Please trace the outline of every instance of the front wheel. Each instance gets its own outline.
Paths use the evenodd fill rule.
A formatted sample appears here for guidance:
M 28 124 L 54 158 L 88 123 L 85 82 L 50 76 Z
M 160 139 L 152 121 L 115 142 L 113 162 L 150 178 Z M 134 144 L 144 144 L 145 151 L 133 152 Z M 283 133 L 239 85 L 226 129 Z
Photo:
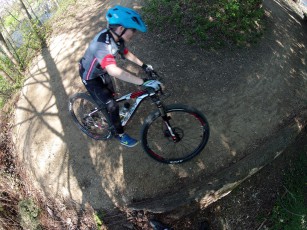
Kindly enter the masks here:
M 69 111 L 74 121 L 77 125 L 80 130 L 90 137 L 96 140 L 104 140 L 108 139 L 112 136 L 112 132 L 110 124 L 109 117 L 107 113 L 104 109 L 97 109 L 97 106 L 91 96 L 85 93 L 79 93 L 72 95 L 69 99 Z
M 176 164 L 188 161 L 197 155 L 203 150 L 207 143 L 209 138 L 209 125 L 204 115 L 194 108 L 183 105 L 173 105 L 169 106 L 166 106 L 165 110 L 167 117 L 167 119 L 172 129 L 171 132 L 167 127 L 167 126 L 159 111 L 152 113 L 145 121 L 142 131 L 142 145 L 144 149 L 151 157 L 160 162 L 171 164 Z M 176 135 L 176 140 L 175 142 L 171 135 L 172 131 Z

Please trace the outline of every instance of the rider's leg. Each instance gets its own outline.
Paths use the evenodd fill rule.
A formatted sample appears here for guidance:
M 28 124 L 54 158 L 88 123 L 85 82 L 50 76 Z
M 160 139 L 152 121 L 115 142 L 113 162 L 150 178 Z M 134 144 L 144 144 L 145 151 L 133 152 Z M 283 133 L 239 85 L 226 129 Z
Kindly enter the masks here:
M 110 98 L 108 102 L 106 102 L 107 108 L 110 115 L 111 122 L 112 122 L 115 128 L 118 135 L 116 138 L 120 141 L 121 144 L 126 146 L 129 147 L 134 147 L 136 144 L 137 146 L 138 141 L 133 138 L 131 138 L 128 134 L 124 133 L 123 127 L 122 127 L 119 115 L 119 107 L 117 103 L 114 99 L 115 98 Z
M 119 114 L 119 107 L 113 97 L 113 93 L 109 90 L 107 86 L 102 82 L 101 78 L 96 78 L 91 80 L 85 81 L 85 86 L 88 91 L 91 95 L 95 102 L 100 106 L 105 106 L 107 109 L 109 113 L 111 122 L 114 126 L 117 133 L 124 133 L 123 128 L 121 125 Z
M 128 135 L 124 133 L 124 130 L 121 124 L 121 121 L 119 115 L 119 107 L 113 96 L 113 92 L 102 82 L 101 78 L 95 78 L 95 79 L 83 82 L 86 88 L 93 98 L 98 105 L 101 106 L 101 105 L 106 106 L 107 109 L 110 116 L 110 120 L 111 122 L 114 126 L 115 130 L 118 135 L 117 139 L 121 142 L 120 143 L 126 146 L 131 147 L 135 146 L 138 142 L 134 139 L 132 138 Z

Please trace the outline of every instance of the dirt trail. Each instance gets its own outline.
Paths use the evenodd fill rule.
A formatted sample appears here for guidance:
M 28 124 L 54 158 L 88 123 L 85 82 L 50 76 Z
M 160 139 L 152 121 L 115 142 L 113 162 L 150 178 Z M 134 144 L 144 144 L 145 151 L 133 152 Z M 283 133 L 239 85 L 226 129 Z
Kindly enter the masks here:
M 44 192 L 55 197 L 68 197 L 81 204 L 90 203 L 94 208 L 110 210 L 117 206 L 161 212 L 192 203 L 202 207 L 206 206 L 227 193 L 245 178 L 251 175 L 282 153 L 285 148 L 294 141 L 306 121 L 307 77 L 307 28 L 296 13 L 291 10 L 282 0 L 264 0 L 268 28 L 262 40 L 258 44 L 246 49 L 230 49 L 213 52 L 203 51 L 178 41 L 161 41 L 161 37 L 150 32 L 137 36 L 135 41 L 129 46 L 134 53 L 146 62 L 151 64 L 165 76 L 165 85 L 173 95 L 166 101 L 171 104 L 177 102 L 192 105 L 205 113 L 210 123 L 211 135 L 208 145 L 198 157 L 187 163 L 180 165 L 167 165 L 156 162 L 144 153 L 140 145 L 131 149 L 120 146 L 116 141 L 98 142 L 90 139 L 81 133 L 73 123 L 67 110 L 68 95 L 84 90 L 77 73 L 77 63 L 91 38 L 105 25 L 104 16 L 105 10 L 115 3 L 137 8 L 141 7 L 142 1 L 91 1 L 79 2 L 67 19 L 63 17 L 63 29 L 54 33 L 48 49 L 44 49 L 36 64 L 31 68 L 31 73 L 23 88 L 16 112 L 16 141 L 20 156 Z M 139 112 L 127 129 L 128 133 L 138 137 L 142 121 L 153 108 L 148 102 Z M 117 81 L 117 87 L 122 93 L 134 87 Z M 138 74 L 138 69 L 128 64 L 126 67 Z

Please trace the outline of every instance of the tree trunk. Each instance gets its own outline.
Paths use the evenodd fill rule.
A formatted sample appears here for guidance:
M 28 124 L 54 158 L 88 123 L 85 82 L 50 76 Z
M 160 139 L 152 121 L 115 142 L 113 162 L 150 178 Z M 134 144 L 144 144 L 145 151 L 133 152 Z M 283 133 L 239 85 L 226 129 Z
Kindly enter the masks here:
M 35 17 L 38 22 L 40 27 L 43 25 L 42 23 L 37 16 L 33 10 L 29 2 L 27 1 L 26 1 L 32 13 Z
M 32 18 L 31 14 L 30 14 L 22 0 L 19 0 L 22 8 L 23 10 L 27 15 L 30 21 L 32 21 L 33 18 Z
M 55 3 L 58 8 L 59 6 L 59 2 L 56 0 L 54 0 Z
M 36 35 L 39 39 L 41 41 L 42 47 L 45 47 L 46 46 L 46 42 L 44 38 L 37 26 L 34 22 L 33 18 L 27 9 L 23 1 L 24 0 L 19 0 L 23 11 L 26 13 L 30 21 L 30 25 L 32 26 L 33 30 L 34 31 Z M 41 27 L 41 25 L 38 26 Z
M 1 69 L 0 70 L 0 75 L 4 77 L 9 83 L 15 83 L 16 82 L 8 73 Z
M 11 12 L 6 9 L 4 10 L 17 21 L 20 23 L 21 23 Z
M 13 64 L 17 66 L 17 68 L 19 67 L 19 63 L 18 63 L 13 55 L 9 49 L 9 48 L 1 32 L 0 33 L 0 46 L 4 53 L 13 63 Z
M 8 44 L 9 44 L 13 51 L 16 57 L 20 67 L 22 68 L 20 69 L 23 69 L 23 65 L 17 52 L 13 44 L 14 43 L 12 39 L 12 38 L 7 30 L 4 25 L 2 18 L 0 16 L 0 20 L 3 30 L 5 30 L 6 34 L 7 34 L 6 39 L 3 35 L 4 39 L 5 42 L 6 40 Z

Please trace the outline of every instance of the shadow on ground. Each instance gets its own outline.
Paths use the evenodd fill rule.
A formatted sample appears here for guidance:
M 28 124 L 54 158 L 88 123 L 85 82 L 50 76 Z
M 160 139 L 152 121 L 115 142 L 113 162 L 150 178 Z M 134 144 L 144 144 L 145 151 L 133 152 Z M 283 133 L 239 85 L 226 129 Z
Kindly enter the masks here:
M 83 135 L 73 123 L 67 110 L 68 95 L 84 90 L 77 73 L 77 63 L 91 38 L 105 25 L 104 12 L 113 2 L 126 4 L 138 8 L 143 1 L 111 1 L 97 2 L 93 0 L 86 3 L 78 2 L 75 9 L 77 13 L 66 16 L 61 27 L 67 29 L 55 31 L 48 49 L 44 49 L 23 88 L 16 113 L 16 138 L 19 154 L 44 192 L 55 197 L 70 198 L 83 205 L 88 203 L 96 209 L 104 209 L 110 211 L 116 208 L 145 209 L 154 212 L 170 211 L 187 204 L 191 207 L 203 208 L 228 193 L 245 179 L 252 175 L 283 152 L 286 147 L 295 141 L 305 124 L 306 118 L 306 88 L 307 84 L 306 61 L 306 25 L 282 0 L 265 2 L 267 29 L 260 43 L 244 49 L 228 49 L 220 51 L 204 51 L 183 43 L 181 39 L 164 41 L 158 34 L 149 33 L 137 36 L 135 41 L 130 45 L 130 50 L 143 60 L 153 65 L 164 76 L 164 83 L 172 95 L 166 102 L 170 104 L 177 102 L 192 105 L 205 113 L 210 123 L 211 135 L 208 145 L 200 155 L 191 161 L 181 165 L 167 165 L 156 162 L 145 154 L 140 146 L 130 149 L 121 146 L 113 140 L 105 142 L 97 142 Z M 128 133 L 137 137 L 146 114 L 154 108 L 149 103 L 145 103 L 127 129 Z M 121 92 L 136 88 L 116 81 L 117 87 Z M 119 62 L 138 74 L 139 68 Z

